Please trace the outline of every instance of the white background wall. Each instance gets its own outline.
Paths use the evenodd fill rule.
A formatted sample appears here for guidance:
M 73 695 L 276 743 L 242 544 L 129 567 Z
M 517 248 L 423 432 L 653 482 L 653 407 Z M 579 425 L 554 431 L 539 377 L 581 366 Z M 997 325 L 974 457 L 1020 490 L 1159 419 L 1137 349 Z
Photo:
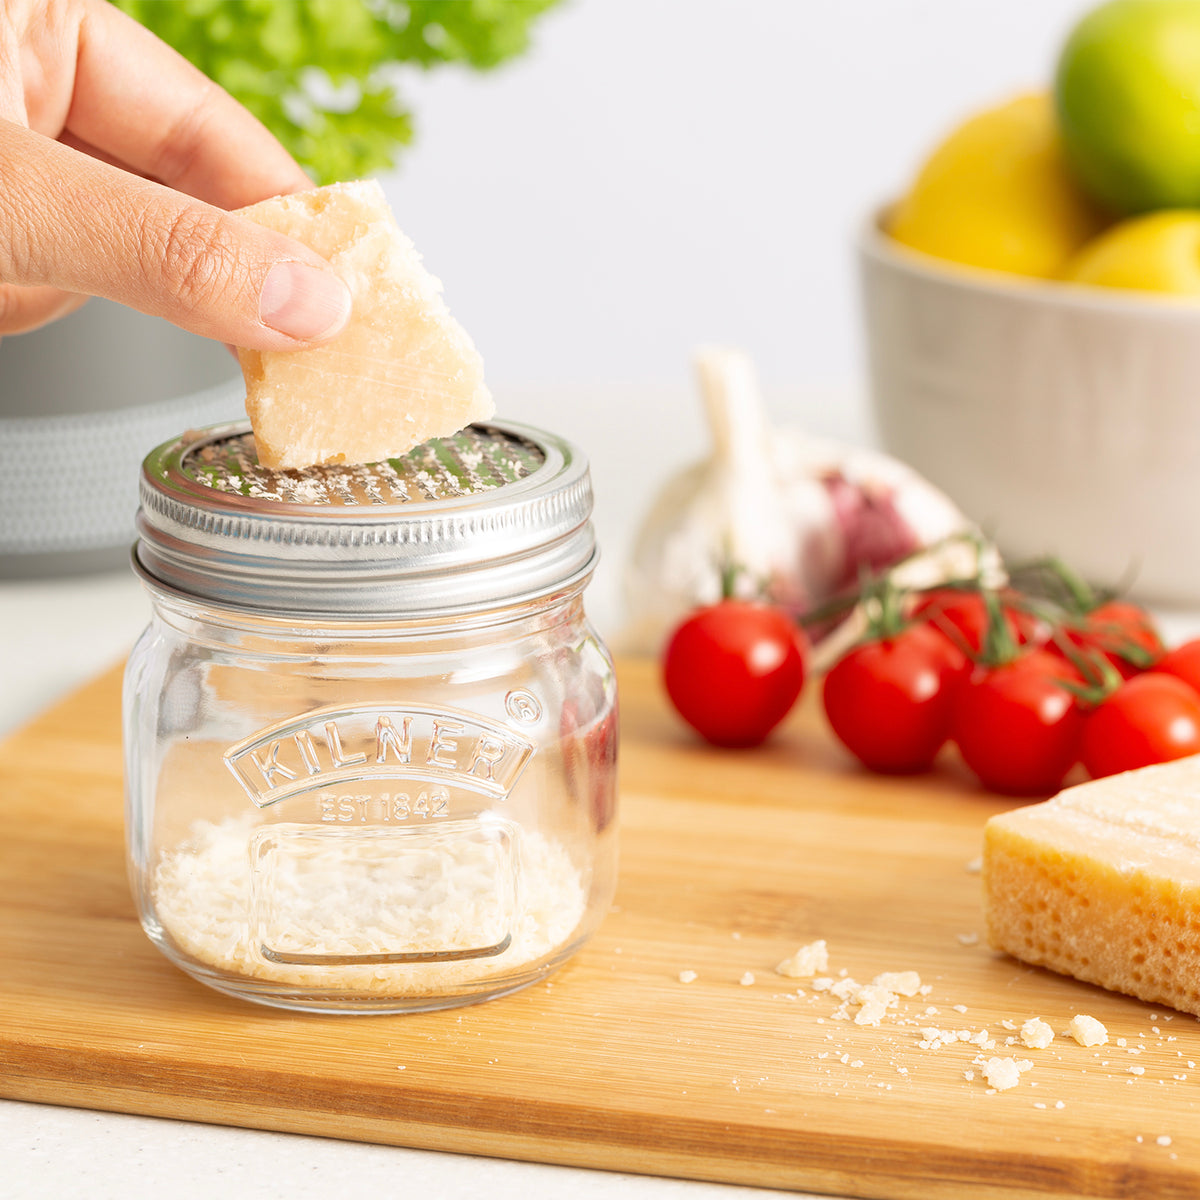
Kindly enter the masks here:
M 855 438 L 870 438 L 857 320 L 853 240 L 871 207 L 901 188 L 931 144 L 964 115 L 1023 89 L 1048 86 L 1059 42 L 1088 0 L 568 0 L 535 26 L 533 52 L 487 76 L 447 69 L 412 78 L 405 92 L 417 114 L 418 138 L 386 185 L 399 220 L 442 281 L 452 310 L 477 339 L 501 412 L 552 427 L 578 440 L 591 455 L 598 494 L 597 520 L 610 554 L 593 600 L 606 621 L 615 620 L 616 560 L 625 553 L 625 535 L 670 467 L 700 454 L 706 444 L 691 386 L 690 352 L 701 342 L 735 343 L 753 354 L 777 419 Z
M 765 380 L 782 388 L 858 382 L 851 246 L 856 227 L 873 204 L 900 188 L 932 141 L 968 112 L 1023 88 L 1047 85 L 1059 41 L 1087 0 L 568 0 L 535 25 L 533 52 L 487 76 L 445 69 L 413 78 L 407 92 L 417 113 L 418 137 L 388 187 L 400 220 L 444 282 L 453 308 L 476 336 L 500 393 L 539 384 L 676 384 L 697 339 L 732 339 L 755 351 Z

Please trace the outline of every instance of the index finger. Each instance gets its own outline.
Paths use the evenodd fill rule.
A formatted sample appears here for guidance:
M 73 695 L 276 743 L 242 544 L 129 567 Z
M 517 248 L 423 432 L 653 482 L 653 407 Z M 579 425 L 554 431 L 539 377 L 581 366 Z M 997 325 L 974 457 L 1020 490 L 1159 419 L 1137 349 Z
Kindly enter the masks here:
M 253 115 L 162 40 L 104 0 L 85 0 L 85 16 L 80 24 L 75 89 L 65 126 L 71 134 L 137 171 L 225 210 L 240 207 L 274 195 L 314 186 L 288 152 Z

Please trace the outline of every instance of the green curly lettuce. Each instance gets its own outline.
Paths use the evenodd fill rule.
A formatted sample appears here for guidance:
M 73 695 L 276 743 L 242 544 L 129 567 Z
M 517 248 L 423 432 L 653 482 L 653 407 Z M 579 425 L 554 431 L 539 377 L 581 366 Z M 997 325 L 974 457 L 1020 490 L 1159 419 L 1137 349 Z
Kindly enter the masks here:
M 425 69 L 452 62 L 487 71 L 527 50 L 531 23 L 558 0 L 115 0 L 114 4 L 172 46 L 256 115 L 281 141 L 318 184 L 366 176 L 394 167 L 399 150 L 412 142 L 413 116 L 399 95 L 396 66 L 410 63 Z

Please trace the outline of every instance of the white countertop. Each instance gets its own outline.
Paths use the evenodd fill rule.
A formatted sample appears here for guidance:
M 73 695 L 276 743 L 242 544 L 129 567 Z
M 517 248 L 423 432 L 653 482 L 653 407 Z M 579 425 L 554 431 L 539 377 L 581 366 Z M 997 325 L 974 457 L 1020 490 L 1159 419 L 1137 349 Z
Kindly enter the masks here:
M 194 1200 L 286 1197 L 290 1200 L 328 1200 L 329 1194 L 436 1197 L 440 1200 L 486 1197 L 490 1200 L 632 1200 L 730 1200 L 773 1197 L 806 1200 L 799 1194 L 440 1153 L 91 1111 L 0 1101 L 0 1160 L 4 1161 L 2 1192 L 7 1200 Z

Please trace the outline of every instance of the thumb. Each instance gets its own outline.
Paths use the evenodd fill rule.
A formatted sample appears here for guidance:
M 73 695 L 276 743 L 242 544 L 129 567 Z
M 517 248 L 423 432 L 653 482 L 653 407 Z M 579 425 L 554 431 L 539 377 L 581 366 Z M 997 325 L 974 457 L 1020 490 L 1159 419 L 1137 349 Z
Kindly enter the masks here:
M 67 147 L 13 123 L 0 121 L 0 281 L 44 294 L 47 289 L 105 297 L 168 320 L 192 332 L 238 346 L 262 350 L 290 350 L 333 336 L 346 324 L 351 308 L 350 292 L 325 259 L 297 241 Z M 29 307 L 8 295 L 0 305 L 0 334 L 7 332 L 5 315 L 27 314 Z

